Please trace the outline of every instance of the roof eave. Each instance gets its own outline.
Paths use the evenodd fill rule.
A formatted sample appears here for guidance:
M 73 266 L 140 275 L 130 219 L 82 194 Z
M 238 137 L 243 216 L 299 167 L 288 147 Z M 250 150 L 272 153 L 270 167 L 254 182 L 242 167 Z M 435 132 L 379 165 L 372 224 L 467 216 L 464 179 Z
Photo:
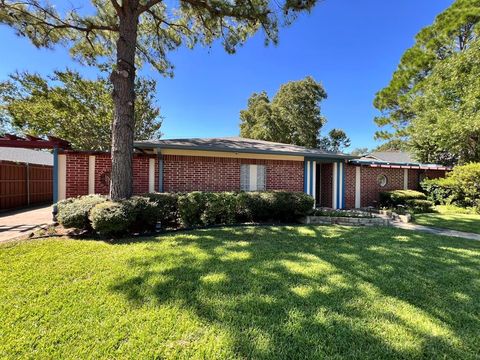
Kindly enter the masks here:
M 344 154 L 331 154 L 327 153 L 321 154 L 314 154 L 306 152 L 279 151 L 271 150 L 245 149 L 235 149 L 224 147 L 214 147 L 198 145 L 191 146 L 181 145 L 175 145 L 161 144 L 149 142 L 134 142 L 134 146 L 137 148 L 149 148 L 166 149 L 189 150 L 214 151 L 223 152 L 257 154 L 283 155 L 288 156 L 302 156 L 313 160 L 318 159 L 342 159 L 349 160 L 359 158 L 355 156 Z

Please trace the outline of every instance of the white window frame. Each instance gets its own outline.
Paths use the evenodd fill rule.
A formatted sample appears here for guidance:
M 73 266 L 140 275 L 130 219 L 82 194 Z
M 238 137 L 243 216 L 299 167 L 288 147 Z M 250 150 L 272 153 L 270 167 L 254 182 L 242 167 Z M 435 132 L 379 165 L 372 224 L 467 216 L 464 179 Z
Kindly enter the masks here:
M 246 164 L 241 164 L 240 175 L 240 191 L 266 191 L 266 165 Z

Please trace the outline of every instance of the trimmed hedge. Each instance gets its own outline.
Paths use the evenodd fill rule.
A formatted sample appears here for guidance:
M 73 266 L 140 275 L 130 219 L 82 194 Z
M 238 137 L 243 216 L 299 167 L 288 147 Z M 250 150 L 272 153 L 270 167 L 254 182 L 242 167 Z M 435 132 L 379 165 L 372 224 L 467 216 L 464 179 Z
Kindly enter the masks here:
M 407 206 L 410 211 L 416 214 L 421 213 L 426 213 L 433 212 L 433 204 L 431 201 L 422 199 L 410 199 L 405 202 Z
M 107 201 L 96 205 L 91 211 L 89 217 L 92 227 L 98 234 L 108 236 L 114 236 L 123 234 L 127 232 L 133 222 L 136 214 L 132 212 L 132 208 L 130 204 L 126 202 L 117 202 Z
M 178 207 L 180 223 L 185 227 L 201 226 L 217 224 L 228 224 L 250 222 L 294 222 L 306 215 L 312 210 L 314 202 L 312 197 L 304 193 L 276 191 L 277 192 L 222 192 L 218 193 L 204 192 L 196 192 L 180 195 L 178 199 Z
M 89 214 L 92 208 L 98 204 L 107 201 L 106 197 L 98 195 L 87 195 L 84 196 L 66 199 L 57 203 L 57 219 L 60 224 L 66 228 L 74 228 L 82 230 L 91 230 L 91 225 L 89 219 Z
M 157 215 L 157 221 L 161 223 L 162 228 L 174 228 L 178 227 L 178 194 L 172 193 L 148 193 L 141 196 L 148 198 L 151 202 L 155 204 L 155 207 Z
M 314 204 L 312 197 L 304 193 L 286 192 L 194 192 L 182 194 L 168 194 L 154 193 L 141 196 L 135 196 L 127 200 L 116 202 L 109 201 L 104 197 L 90 195 L 66 200 L 59 205 L 59 217 L 62 225 L 84 229 L 92 229 L 99 234 L 107 236 L 116 236 L 128 233 L 142 232 L 154 230 L 159 221 L 163 228 L 179 227 L 179 224 L 184 227 L 219 225 L 250 222 L 294 222 L 311 212 Z
M 427 196 L 423 193 L 418 191 L 412 190 L 395 190 L 391 191 L 385 191 L 380 193 L 380 206 L 385 207 L 390 207 L 403 206 L 407 205 L 407 200 L 426 200 Z

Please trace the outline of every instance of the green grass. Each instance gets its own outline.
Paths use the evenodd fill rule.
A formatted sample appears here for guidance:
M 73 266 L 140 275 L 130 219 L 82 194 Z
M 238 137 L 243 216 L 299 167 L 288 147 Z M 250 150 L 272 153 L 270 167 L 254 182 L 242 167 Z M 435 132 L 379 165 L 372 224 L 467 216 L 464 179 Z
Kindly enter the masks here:
M 104 242 L 60 239 L 40 240 L 0 246 L 0 358 L 73 359 L 85 358 L 98 359 L 178 359 L 325 359 L 358 358 L 395 359 L 426 358 L 479 359 L 480 352 L 480 242 L 384 228 L 302 227 L 228 228 L 179 233 L 112 245 Z
M 436 213 L 419 214 L 414 216 L 415 223 L 428 226 L 444 228 L 455 230 L 480 234 L 480 215 L 469 209 L 464 209 L 453 206 L 437 206 L 435 209 Z

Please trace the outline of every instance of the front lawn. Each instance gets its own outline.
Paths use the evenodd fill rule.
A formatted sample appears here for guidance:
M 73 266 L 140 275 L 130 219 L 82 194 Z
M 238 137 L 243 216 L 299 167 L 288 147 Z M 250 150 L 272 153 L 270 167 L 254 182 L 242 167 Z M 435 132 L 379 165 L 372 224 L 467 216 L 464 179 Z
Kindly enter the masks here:
M 0 245 L 0 358 L 77 359 L 81 358 L 184 359 L 246 359 L 371 358 L 384 359 L 432 358 L 475 359 L 480 355 L 480 242 L 443 237 L 388 228 L 304 227 L 263 227 L 229 228 L 178 233 L 113 245 L 105 242 L 55 239 Z
M 415 215 L 415 223 L 422 225 L 451 229 L 460 231 L 469 232 L 480 234 L 480 214 L 476 214 L 473 210 L 468 210 L 452 206 L 437 206 L 434 213 L 421 214 Z

